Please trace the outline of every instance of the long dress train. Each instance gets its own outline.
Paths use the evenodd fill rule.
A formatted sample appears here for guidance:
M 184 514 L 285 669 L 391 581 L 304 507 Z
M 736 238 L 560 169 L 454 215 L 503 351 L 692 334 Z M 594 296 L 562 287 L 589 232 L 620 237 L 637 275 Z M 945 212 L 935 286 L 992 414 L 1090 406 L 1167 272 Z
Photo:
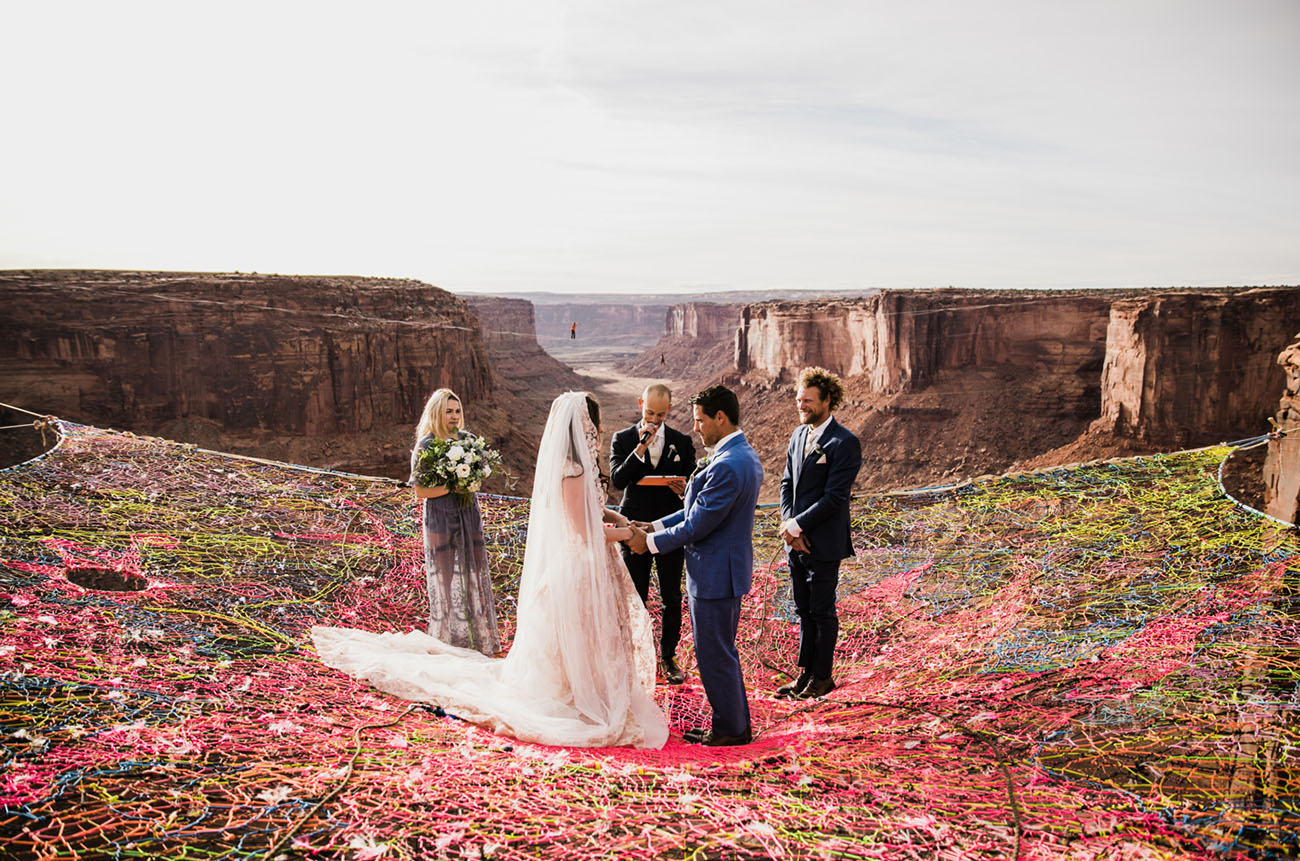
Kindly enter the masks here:
M 585 393 L 569 392 L 555 399 L 540 446 L 519 595 L 516 637 L 507 656 L 499 660 L 442 642 L 422 632 L 378 633 L 335 627 L 313 627 L 312 634 L 319 656 L 327 664 L 403 699 L 436 703 L 457 716 L 516 739 L 552 745 L 661 747 L 667 739 L 666 719 L 653 700 L 655 656 L 651 622 L 615 546 L 604 542 L 595 430 L 586 414 Z

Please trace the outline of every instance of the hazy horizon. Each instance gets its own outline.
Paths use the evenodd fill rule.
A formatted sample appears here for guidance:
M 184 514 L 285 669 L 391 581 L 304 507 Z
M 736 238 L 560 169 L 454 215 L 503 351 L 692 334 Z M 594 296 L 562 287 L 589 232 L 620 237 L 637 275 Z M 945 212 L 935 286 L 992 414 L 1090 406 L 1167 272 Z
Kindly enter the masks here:
M 706 4 L 536 0 L 471 5 L 408 0 L 367 5 L 234 2 L 212 7 L 128 0 L 122 3 L 10 4 L 0 13 L 9 40 L 0 65 L 8 81 L 0 206 L 0 269 L 63 268 L 412 277 L 460 294 L 693 294 L 930 288 L 1007 289 L 1203 287 L 1300 284 L 1300 106 L 1295 97 L 1300 4 L 1285 0 L 1054 3 L 1032 0 L 883 2 L 839 0 L 807 7 L 760 0 Z

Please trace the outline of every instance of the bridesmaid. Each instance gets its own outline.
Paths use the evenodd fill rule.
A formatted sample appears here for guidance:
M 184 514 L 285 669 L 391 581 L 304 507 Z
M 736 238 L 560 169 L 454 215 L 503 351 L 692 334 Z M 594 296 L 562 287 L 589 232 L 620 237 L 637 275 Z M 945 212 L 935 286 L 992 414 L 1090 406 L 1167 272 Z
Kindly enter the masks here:
M 461 507 L 446 487 L 436 486 L 428 488 L 417 487 L 417 496 L 422 498 L 423 537 L 429 609 L 429 635 L 449 644 L 474 649 L 490 657 L 501 652 L 490 576 L 488 568 L 480 509 L 476 497 L 468 507 Z M 451 389 L 441 388 L 434 392 L 427 402 L 416 431 L 416 443 L 412 453 L 412 484 L 417 484 L 415 473 L 419 451 L 435 438 L 454 439 L 464 435 L 462 403 Z

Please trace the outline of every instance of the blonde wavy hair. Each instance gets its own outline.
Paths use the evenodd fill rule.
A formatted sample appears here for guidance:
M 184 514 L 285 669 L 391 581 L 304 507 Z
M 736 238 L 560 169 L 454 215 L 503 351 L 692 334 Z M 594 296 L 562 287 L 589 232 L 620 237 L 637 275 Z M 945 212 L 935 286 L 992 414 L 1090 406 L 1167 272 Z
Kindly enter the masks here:
M 454 401 L 462 403 L 460 398 L 451 390 L 447 388 L 440 388 L 433 393 L 427 401 L 415 432 L 415 438 L 416 444 L 426 436 L 432 435 L 441 438 L 448 438 L 455 435 L 446 425 L 443 419 L 443 409 L 448 401 Z M 461 430 L 465 430 L 462 417 Z

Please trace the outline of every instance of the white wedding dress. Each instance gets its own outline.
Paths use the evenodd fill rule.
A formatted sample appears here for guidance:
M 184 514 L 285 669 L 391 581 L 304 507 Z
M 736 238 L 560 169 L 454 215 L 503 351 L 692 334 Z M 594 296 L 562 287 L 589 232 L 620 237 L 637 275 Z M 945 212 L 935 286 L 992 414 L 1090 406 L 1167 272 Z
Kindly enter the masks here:
M 323 662 L 402 699 L 436 704 L 460 718 L 523 741 L 562 746 L 600 747 L 615 746 L 661 748 L 667 737 L 666 719 L 652 698 L 655 680 L 655 655 L 650 617 L 642 604 L 615 544 L 605 544 L 602 519 L 603 499 L 597 464 L 598 435 L 587 414 L 585 392 L 569 392 L 554 400 L 540 446 L 518 600 L 516 636 L 507 656 L 499 659 L 444 643 L 423 632 L 375 633 L 348 628 L 312 627 L 312 638 Z

